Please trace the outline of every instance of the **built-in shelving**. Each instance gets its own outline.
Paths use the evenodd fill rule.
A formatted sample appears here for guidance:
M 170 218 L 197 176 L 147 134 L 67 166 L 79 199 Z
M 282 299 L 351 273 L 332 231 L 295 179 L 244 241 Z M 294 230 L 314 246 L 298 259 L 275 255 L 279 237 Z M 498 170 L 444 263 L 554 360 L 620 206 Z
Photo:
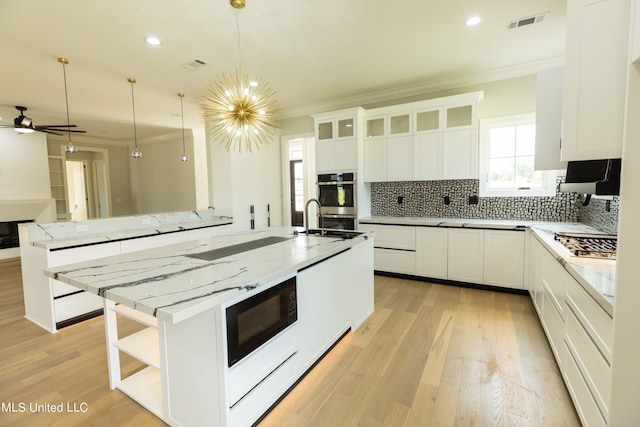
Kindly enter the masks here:
M 116 387 L 147 409 L 159 418 L 164 419 L 162 407 L 162 397 L 161 376 L 159 370 L 152 367 L 147 367 L 121 381 Z
M 141 312 L 127 306 L 121 304 L 117 304 L 111 309 L 118 314 L 145 325 L 151 327 L 157 328 L 158 323 L 156 318 L 152 316 Z
M 139 360 L 144 363 L 157 369 L 160 369 L 159 341 L 157 328 L 149 327 L 116 341 L 115 345 L 122 351 Z

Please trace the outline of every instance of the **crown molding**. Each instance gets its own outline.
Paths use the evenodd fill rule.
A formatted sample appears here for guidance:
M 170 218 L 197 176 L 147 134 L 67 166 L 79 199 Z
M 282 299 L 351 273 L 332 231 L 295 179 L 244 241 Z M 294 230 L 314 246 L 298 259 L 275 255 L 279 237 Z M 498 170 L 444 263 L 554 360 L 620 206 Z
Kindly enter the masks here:
M 74 135 L 72 143 L 76 144 L 81 143 L 86 143 L 98 145 L 121 147 L 132 147 L 135 145 L 133 140 L 117 140 L 87 135 Z M 171 141 L 177 139 L 182 139 L 182 130 L 178 130 L 178 131 L 152 137 L 138 139 L 138 146 L 167 141 Z M 66 136 L 60 136 L 48 134 L 46 139 L 56 142 L 61 142 L 66 144 L 68 140 Z M 185 138 L 191 138 L 190 134 L 185 136 Z
M 328 101 L 289 109 L 284 109 L 281 113 L 284 119 L 311 115 L 317 113 L 382 102 L 421 95 L 468 86 L 515 78 L 538 73 L 538 72 L 564 64 L 564 56 L 557 56 L 535 61 L 481 71 L 474 73 L 430 80 L 424 82 L 387 89 Z

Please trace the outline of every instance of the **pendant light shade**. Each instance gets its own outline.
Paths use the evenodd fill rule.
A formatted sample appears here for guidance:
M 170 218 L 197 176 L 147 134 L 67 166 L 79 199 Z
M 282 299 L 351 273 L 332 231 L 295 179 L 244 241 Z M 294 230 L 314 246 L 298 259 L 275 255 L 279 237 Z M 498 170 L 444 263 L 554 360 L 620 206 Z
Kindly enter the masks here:
M 183 153 L 181 156 L 181 161 L 184 162 L 188 162 L 189 158 L 188 154 L 186 153 L 185 134 L 184 121 L 183 100 L 185 94 L 181 92 L 177 94 L 180 98 L 181 112 L 181 120 L 182 126 L 181 124 L 182 132 L 182 143 Z
M 131 158 L 137 159 L 142 157 L 142 153 L 139 151 L 137 143 L 137 132 L 136 125 L 135 106 L 134 89 L 134 85 L 136 82 L 136 78 L 129 77 L 127 80 L 131 85 L 132 106 L 133 114 L 133 119 L 134 141 L 134 149 L 131 154 Z

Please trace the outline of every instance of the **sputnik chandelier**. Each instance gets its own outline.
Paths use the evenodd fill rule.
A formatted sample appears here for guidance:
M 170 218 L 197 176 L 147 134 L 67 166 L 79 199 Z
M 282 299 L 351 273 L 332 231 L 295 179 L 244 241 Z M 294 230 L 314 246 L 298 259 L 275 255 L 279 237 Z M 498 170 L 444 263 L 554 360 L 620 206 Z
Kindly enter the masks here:
M 211 82 L 204 94 L 201 103 L 206 128 L 209 136 L 230 151 L 251 151 L 269 142 L 277 135 L 278 122 L 279 116 L 274 112 L 278 106 L 276 94 L 262 78 L 244 74 L 240 66 L 240 36 L 238 10 L 244 8 L 246 0 L 230 0 L 230 4 L 235 10 L 237 38 L 238 61 L 235 76 L 223 72 L 218 75 L 217 80 Z

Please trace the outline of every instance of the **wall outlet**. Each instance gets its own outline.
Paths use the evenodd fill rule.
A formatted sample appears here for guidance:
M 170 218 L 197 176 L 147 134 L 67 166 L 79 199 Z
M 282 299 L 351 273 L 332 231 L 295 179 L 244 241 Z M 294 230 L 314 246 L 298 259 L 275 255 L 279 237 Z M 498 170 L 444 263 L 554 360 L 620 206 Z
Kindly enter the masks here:
M 143 219 L 142 220 L 142 224 L 145 225 L 150 225 L 151 223 L 151 219 L 147 218 Z
M 403 204 L 404 200 L 404 196 L 398 196 L 397 199 L 397 203 L 399 204 Z
M 444 196 L 443 201 L 443 202 L 445 205 L 449 205 L 451 201 L 450 198 L 450 196 Z
M 469 196 L 468 199 L 468 204 L 470 205 L 474 205 L 478 204 L 479 201 L 478 196 L 474 195 L 475 196 Z
M 87 225 L 77 225 L 76 228 L 76 232 L 85 232 L 89 231 L 89 226 Z

